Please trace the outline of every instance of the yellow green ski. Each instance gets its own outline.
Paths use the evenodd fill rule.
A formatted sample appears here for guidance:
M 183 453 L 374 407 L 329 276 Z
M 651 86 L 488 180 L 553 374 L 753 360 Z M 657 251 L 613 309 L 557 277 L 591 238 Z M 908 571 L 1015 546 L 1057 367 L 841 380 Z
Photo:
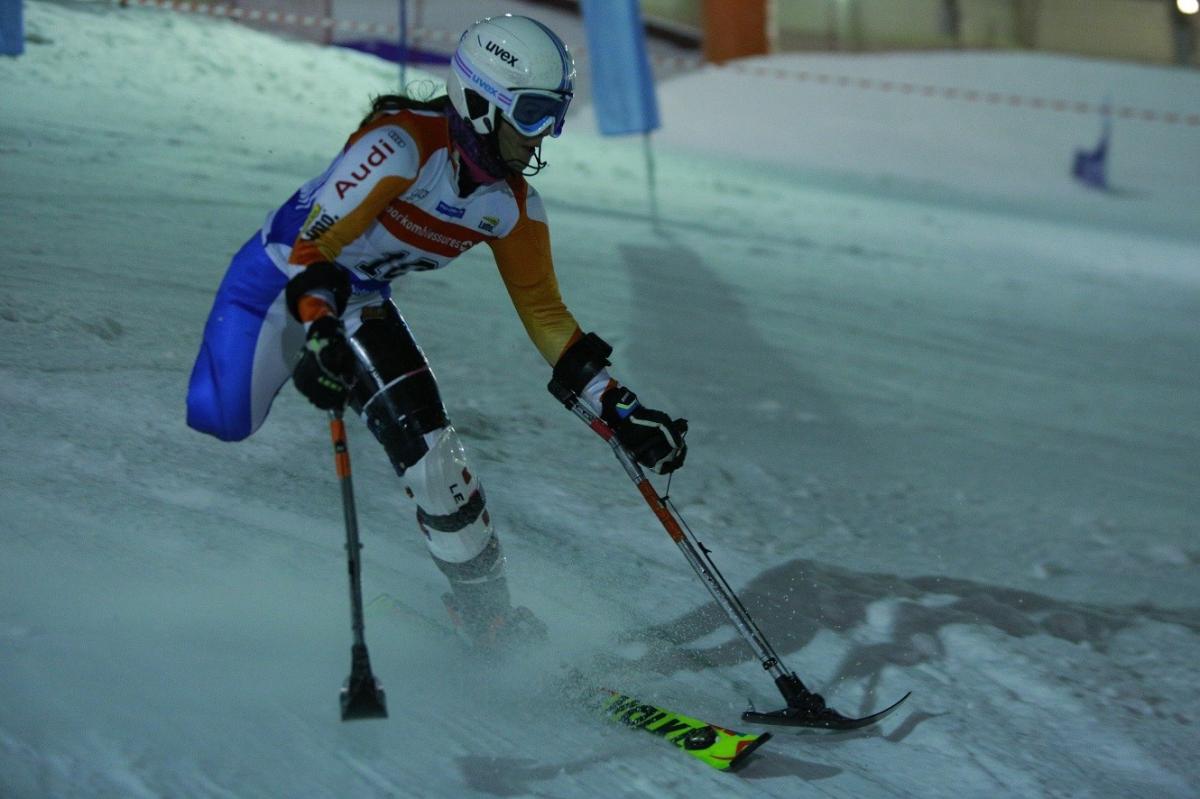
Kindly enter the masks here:
M 743 765 L 750 754 L 771 737 L 770 733 L 746 734 L 714 725 L 707 722 L 656 706 L 619 692 L 604 689 L 600 695 L 600 711 L 613 720 L 630 727 L 643 730 L 663 738 L 688 754 L 719 770 L 732 771 Z

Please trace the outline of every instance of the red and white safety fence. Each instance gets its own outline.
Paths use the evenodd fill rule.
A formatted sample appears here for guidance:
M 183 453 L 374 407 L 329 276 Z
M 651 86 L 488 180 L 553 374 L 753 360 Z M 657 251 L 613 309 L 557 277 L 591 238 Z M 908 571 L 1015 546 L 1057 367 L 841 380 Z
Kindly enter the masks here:
M 806 70 L 792 70 L 775 67 L 744 65 L 735 62 L 723 67 L 757 77 L 765 77 L 925 98 L 978 103 L 994 106 L 1084 114 L 1109 113 L 1118 118 L 1156 123 L 1200 127 L 1200 113 L 1181 113 L 1124 106 L 1111 107 L 1104 104 L 893 80 L 865 78 Z M 179 0 L 123 0 L 122 5 L 155 8 L 286 27 L 309 28 L 396 38 L 400 35 L 399 25 L 390 23 L 373 23 L 269 10 L 251 9 L 220 3 L 186 2 Z M 456 32 L 417 27 L 406 30 L 407 37 L 420 42 L 454 44 L 460 35 Z M 700 57 L 672 56 L 651 58 L 657 67 L 670 71 L 696 69 L 706 64 Z M 573 51 L 582 57 L 586 48 L 578 47 Z
M 121 6 L 145 7 L 226 18 L 246 22 L 264 23 L 286 27 L 307 28 L 395 37 L 399 36 L 399 25 L 392 23 L 373 23 L 270 10 L 252 9 L 221 3 L 183 2 L 179 0 L 117 0 Z M 421 28 L 409 28 L 407 34 L 415 39 L 434 42 L 456 42 L 459 35 L 450 32 Z
M 145 7 L 226 18 L 247 22 L 263 23 L 284 27 L 309 28 L 394 38 L 400 36 L 400 27 L 394 23 L 374 23 L 269 10 L 251 9 L 219 3 L 190 2 L 182 0 L 115 0 L 123 6 Z M 462 33 L 421 27 L 413 27 L 406 30 L 406 35 L 414 40 L 429 43 L 455 44 Z M 660 66 L 672 70 L 694 69 L 704 65 L 703 59 L 696 56 L 665 56 L 652 59 Z M 572 53 L 581 57 L 587 52 L 585 46 L 572 47 Z

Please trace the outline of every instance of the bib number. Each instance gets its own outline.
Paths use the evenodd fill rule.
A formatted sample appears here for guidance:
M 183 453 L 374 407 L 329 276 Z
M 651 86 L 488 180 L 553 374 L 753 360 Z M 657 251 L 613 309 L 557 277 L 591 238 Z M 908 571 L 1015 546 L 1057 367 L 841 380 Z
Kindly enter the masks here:
M 400 251 L 389 253 L 375 260 L 358 264 L 355 269 L 373 280 L 384 282 L 389 282 L 399 276 L 414 271 L 428 271 L 438 268 L 439 264 L 430 258 L 423 257 L 410 259 L 411 252 L 407 251 Z

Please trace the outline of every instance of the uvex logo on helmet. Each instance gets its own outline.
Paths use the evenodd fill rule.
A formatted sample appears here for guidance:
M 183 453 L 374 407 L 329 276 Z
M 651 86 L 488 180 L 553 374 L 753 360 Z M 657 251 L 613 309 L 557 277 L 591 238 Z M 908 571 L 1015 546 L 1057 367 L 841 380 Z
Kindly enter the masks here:
M 509 51 L 494 42 L 489 40 L 486 45 L 486 50 L 493 53 L 510 66 L 515 66 L 519 58 Z

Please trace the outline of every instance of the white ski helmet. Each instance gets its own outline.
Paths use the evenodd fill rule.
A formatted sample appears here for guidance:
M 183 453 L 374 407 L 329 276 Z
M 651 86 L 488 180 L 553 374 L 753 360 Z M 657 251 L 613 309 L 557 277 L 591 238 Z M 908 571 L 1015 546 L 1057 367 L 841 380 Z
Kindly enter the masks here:
M 491 134 L 496 128 L 499 114 L 524 136 L 532 137 L 548 133 L 556 138 L 561 133 L 566 112 L 573 95 L 575 72 L 574 60 L 561 39 L 546 26 L 528 17 L 507 14 L 477 21 L 463 33 L 453 57 L 446 89 L 454 109 L 480 135 Z

